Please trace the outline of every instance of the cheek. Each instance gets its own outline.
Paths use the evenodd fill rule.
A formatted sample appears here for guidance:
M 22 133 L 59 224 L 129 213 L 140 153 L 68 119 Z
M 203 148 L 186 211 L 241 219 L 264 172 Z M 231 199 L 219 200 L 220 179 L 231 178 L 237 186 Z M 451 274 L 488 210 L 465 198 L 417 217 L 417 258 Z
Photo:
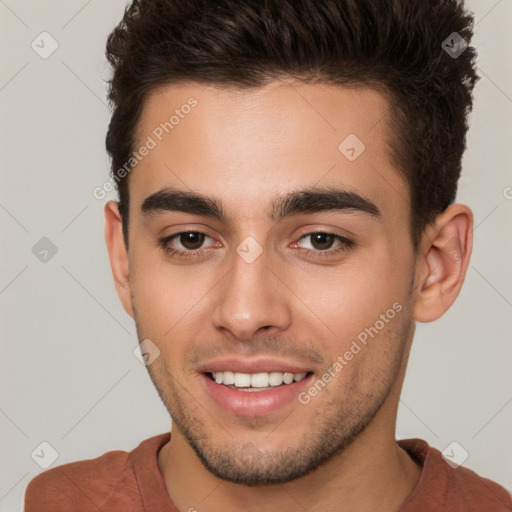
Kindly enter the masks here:
M 364 407 L 369 408 L 385 397 L 397 376 L 407 335 L 406 325 L 408 319 L 406 309 L 392 306 L 383 310 L 382 315 L 366 314 L 371 320 L 366 321 L 362 320 L 358 322 L 349 316 L 346 322 L 338 322 L 340 335 L 330 339 L 330 344 L 325 346 L 325 352 L 330 360 L 329 366 L 320 374 L 319 379 L 326 378 L 330 381 L 324 392 L 318 394 L 322 396 L 317 405 L 324 408 L 339 407 L 341 403 L 348 410 L 355 410 Z
M 341 340 L 350 340 L 379 320 L 379 315 L 384 314 L 397 302 L 402 303 L 408 277 L 404 272 L 404 262 L 393 263 L 392 258 L 385 254 L 373 260 L 354 257 L 349 263 L 333 268 L 314 269 L 310 272 L 303 272 L 301 279 L 295 279 L 294 284 L 298 296 L 304 299 L 305 304 L 330 328 L 331 334 Z
M 184 315 L 184 310 L 191 308 L 204 294 L 208 286 L 205 273 L 201 273 L 201 269 L 188 265 L 173 263 L 163 250 L 147 247 L 143 248 L 142 243 L 140 248 L 135 248 L 130 256 L 130 265 L 129 269 L 131 289 L 140 309 L 147 311 L 153 316 L 162 316 L 171 322 L 174 317 Z
M 159 347 L 168 368 L 178 369 L 179 362 L 185 358 L 191 343 L 196 343 L 200 340 L 206 340 L 213 334 L 207 329 L 211 322 L 211 314 L 208 308 L 208 295 L 219 279 L 219 272 L 207 272 L 205 268 L 194 268 L 188 265 L 170 264 L 161 255 L 143 259 L 135 250 L 130 263 L 130 283 L 135 313 L 138 335 L 141 340 L 148 338 Z M 145 252 L 140 250 L 140 254 Z

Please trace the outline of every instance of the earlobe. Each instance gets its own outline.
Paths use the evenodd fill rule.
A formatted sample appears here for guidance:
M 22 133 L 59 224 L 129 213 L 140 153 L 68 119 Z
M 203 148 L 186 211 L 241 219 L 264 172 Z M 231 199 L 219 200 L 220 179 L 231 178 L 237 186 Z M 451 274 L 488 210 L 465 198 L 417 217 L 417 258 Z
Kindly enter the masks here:
M 117 292 L 125 310 L 134 319 L 133 307 L 130 292 L 128 251 L 126 249 L 123 235 L 122 220 L 119 210 L 118 205 L 115 201 L 109 201 L 105 206 L 105 238 L 110 260 L 111 268 Z
M 421 252 L 418 262 L 420 269 L 414 311 L 414 319 L 421 322 L 430 322 L 436 320 L 446 312 L 453 303 L 461 290 L 469 263 L 472 247 L 473 216 L 471 211 L 466 205 L 455 204 L 450 206 L 441 214 L 437 218 L 434 225 L 428 227 L 424 234 Z

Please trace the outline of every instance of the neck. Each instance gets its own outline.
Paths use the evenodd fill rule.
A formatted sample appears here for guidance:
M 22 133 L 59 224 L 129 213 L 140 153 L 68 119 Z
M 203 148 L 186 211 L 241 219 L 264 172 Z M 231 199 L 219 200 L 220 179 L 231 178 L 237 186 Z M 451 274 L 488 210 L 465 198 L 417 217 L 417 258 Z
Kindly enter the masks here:
M 169 494 L 180 511 L 208 510 L 212 512 L 259 511 L 269 512 L 287 510 L 292 512 L 336 510 L 342 512 L 357 510 L 378 510 L 382 512 L 397 512 L 414 489 L 421 475 L 421 469 L 397 443 L 394 437 L 394 426 L 386 431 L 383 425 L 370 424 L 347 448 L 334 456 L 308 475 L 283 484 L 253 487 L 222 481 L 206 470 L 177 428 L 173 429 L 172 440 L 161 449 L 158 456 L 159 465 Z

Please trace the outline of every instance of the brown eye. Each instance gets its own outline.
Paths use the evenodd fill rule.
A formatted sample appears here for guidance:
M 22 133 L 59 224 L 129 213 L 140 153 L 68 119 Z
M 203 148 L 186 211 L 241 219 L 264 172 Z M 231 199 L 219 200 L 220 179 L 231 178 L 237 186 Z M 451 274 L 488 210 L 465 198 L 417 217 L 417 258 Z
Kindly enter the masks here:
M 308 235 L 310 237 L 313 248 L 320 250 L 327 250 L 331 248 L 337 237 L 333 234 L 318 232 L 320 233 L 315 233 Z
M 203 245 L 205 238 L 205 234 L 197 232 L 185 232 L 180 234 L 179 238 L 179 242 L 181 243 L 184 248 L 191 250 L 199 249 Z
M 337 234 L 328 232 L 319 231 L 317 232 L 311 232 L 302 236 L 299 241 L 294 244 L 304 250 L 303 253 L 313 258 L 331 258 L 341 254 L 346 251 L 353 248 L 355 245 L 353 241 Z
M 191 231 L 184 231 L 159 239 L 158 242 L 159 246 L 168 254 L 175 258 L 181 259 L 184 258 L 203 258 L 209 254 L 211 256 L 212 247 L 218 247 L 222 245 L 203 232 Z

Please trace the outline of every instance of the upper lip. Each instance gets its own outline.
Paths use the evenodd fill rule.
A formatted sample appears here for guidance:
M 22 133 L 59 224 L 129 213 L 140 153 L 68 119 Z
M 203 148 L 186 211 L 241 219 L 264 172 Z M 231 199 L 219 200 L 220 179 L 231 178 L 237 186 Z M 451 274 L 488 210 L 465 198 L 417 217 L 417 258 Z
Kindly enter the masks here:
M 298 373 L 306 373 L 312 370 L 295 362 L 290 362 L 279 360 L 275 358 L 242 359 L 236 358 L 227 358 L 211 361 L 200 366 L 198 370 L 203 373 L 212 372 L 210 373 L 227 371 L 252 374 L 265 372 Z

